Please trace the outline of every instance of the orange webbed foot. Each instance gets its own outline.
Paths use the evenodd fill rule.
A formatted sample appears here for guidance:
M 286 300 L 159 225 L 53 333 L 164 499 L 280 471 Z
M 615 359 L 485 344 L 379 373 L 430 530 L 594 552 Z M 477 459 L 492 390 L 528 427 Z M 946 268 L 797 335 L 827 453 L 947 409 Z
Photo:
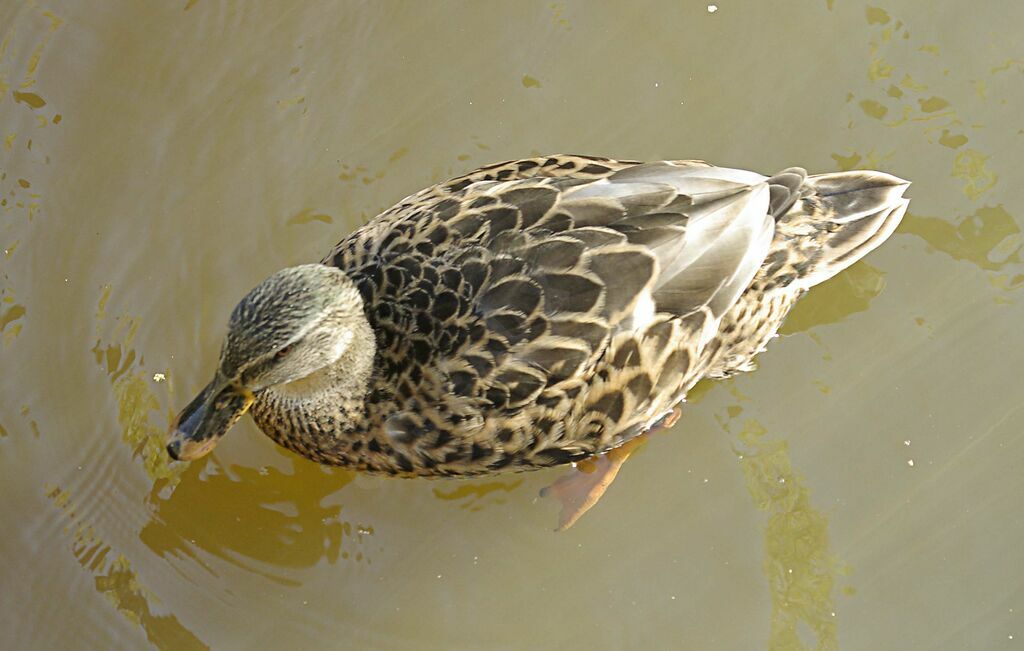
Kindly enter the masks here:
M 540 491 L 542 497 L 552 496 L 562 504 L 557 531 L 564 531 L 577 522 L 582 515 L 595 505 L 615 478 L 626 459 L 647 441 L 645 437 L 638 437 L 601 455 L 579 462 L 573 470 Z

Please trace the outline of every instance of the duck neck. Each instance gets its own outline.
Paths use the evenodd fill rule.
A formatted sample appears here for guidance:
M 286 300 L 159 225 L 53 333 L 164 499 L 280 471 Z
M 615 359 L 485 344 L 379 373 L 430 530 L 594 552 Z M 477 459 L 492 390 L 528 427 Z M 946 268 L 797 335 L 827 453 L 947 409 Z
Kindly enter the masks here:
M 279 444 L 307 456 L 319 457 L 337 450 L 344 442 L 345 434 L 357 428 L 365 417 L 365 402 L 376 351 L 376 341 L 371 327 L 364 317 L 351 324 L 353 335 L 351 343 L 336 361 L 296 381 L 270 387 L 259 394 L 253 408 L 253 415 L 261 429 Z

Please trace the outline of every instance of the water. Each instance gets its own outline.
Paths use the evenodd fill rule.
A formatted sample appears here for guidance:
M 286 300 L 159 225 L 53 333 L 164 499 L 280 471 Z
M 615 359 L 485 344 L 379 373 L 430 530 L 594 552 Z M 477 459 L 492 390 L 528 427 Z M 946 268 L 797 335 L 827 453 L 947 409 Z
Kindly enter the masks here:
M 3 646 L 13 648 L 539 648 L 1015 649 L 1024 639 L 1024 523 L 1019 516 L 1024 448 L 1022 201 L 1024 54 L 1019 38 L 1024 6 L 1014 2 L 720 2 L 712 13 L 705 2 L 561 3 L 249 4 L 194 0 L 158 3 L 8 2 L 0 4 L 0 442 Z M 911 213 L 887 245 L 804 300 L 753 374 L 701 387 L 673 431 L 657 435 L 627 464 L 602 502 L 567 533 L 553 533 L 558 507 L 535 496 L 563 470 L 462 482 L 375 480 L 317 466 L 279 450 L 246 419 L 203 462 L 169 466 L 161 448 L 168 420 L 209 377 L 230 307 L 255 283 L 281 267 L 317 259 L 348 231 L 411 191 L 491 161 L 561 151 L 646 159 L 692 157 L 769 173 L 795 163 L 819 171 L 872 166 L 913 180 Z

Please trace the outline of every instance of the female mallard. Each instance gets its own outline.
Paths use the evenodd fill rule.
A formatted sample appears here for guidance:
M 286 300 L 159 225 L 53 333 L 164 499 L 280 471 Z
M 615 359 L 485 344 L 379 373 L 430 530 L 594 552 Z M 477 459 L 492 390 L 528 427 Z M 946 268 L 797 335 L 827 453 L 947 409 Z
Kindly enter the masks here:
M 862 258 L 891 235 L 905 212 L 907 182 L 881 172 L 859 171 L 808 176 L 802 168 L 790 168 L 771 177 L 694 161 L 640 162 L 562 155 L 498 163 L 413 194 L 343 240 L 322 262 L 284 269 L 259 284 L 233 309 L 215 377 L 181 413 L 173 426 L 167 451 L 176 459 L 194 459 L 208 452 L 239 417 L 249 410 L 262 430 L 280 445 L 318 462 L 385 474 L 463 476 L 564 464 L 610 450 L 648 430 L 666 416 L 698 380 L 747 370 L 802 293 Z

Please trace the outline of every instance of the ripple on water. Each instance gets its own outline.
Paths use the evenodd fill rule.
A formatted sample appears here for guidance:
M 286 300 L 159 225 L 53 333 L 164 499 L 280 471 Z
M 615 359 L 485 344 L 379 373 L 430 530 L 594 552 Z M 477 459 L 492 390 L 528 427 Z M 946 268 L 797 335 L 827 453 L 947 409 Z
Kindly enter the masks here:
M 104 596 L 127 621 L 142 628 L 149 642 L 160 649 L 208 649 L 209 647 L 184 626 L 174 614 L 159 614 L 152 604 L 155 596 L 143 585 L 126 556 L 114 550 L 99 536 L 88 518 L 73 500 L 69 491 L 57 486 L 47 487 L 46 494 L 54 506 L 64 513 L 64 532 L 70 539 L 70 552 L 81 567 L 92 575 L 96 592 Z M 45 600 L 53 605 L 67 606 L 56 599 Z
M 139 475 L 122 471 L 126 452 L 134 459 L 141 460 L 141 467 L 152 481 L 161 481 L 163 485 L 173 485 L 181 469 L 171 468 L 163 449 L 164 429 L 151 422 L 156 414 L 167 413 L 140 370 L 142 356 L 133 348 L 139 320 L 126 315 L 108 319 L 105 308 L 111 292 L 109 285 L 102 289 L 95 316 L 96 343 L 90 350 L 99 369 L 106 377 L 111 397 L 110 403 L 117 406 L 116 431 L 105 431 L 103 424 L 87 444 L 74 447 L 74 463 L 79 471 L 62 480 L 65 489 L 76 496 L 76 511 L 84 520 L 101 525 L 106 534 L 116 540 L 130 539 L 146 523 L 146 512 L 140 508 Z

